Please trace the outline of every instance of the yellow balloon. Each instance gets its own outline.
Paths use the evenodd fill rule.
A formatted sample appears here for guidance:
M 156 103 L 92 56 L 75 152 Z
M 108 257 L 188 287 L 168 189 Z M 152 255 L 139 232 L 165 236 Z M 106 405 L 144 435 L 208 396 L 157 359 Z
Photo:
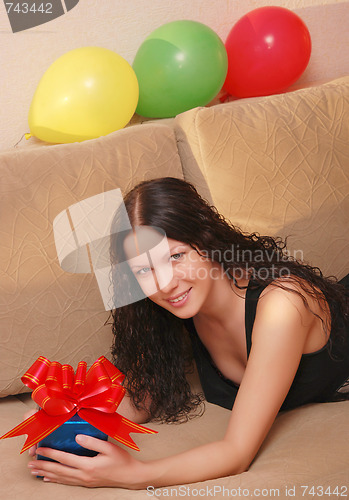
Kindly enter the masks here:
M 105 135 L 122 128 L 127 124 L 133 115 L 138 104 L 139 90 L 137 77 L 128 62 L 116 53 L 108 49 L 97 47 L 84 47 L 70 51 L 59 58 L 48 68 L 39 83 L 35 93 L 30 107 L 28 119 L 31 135 L 47 142 L 59 143 L 78 142 L 99 137 Z

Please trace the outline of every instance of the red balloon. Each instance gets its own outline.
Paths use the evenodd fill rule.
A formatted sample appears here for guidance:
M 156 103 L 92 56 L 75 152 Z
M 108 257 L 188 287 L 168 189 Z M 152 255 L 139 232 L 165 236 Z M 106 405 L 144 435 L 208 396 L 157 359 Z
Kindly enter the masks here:
M 225 44 L 228 56 L 228 73 L 223 87 L 228 93 L 237 97 L 249 97 L 274 94 L 284 90 L 298 79 L 304 71 L 309 61 L 311 52 L 311 40 L 309 32 L 301 18 L 291 11 L 282 7 L 263 7 L 254 10 L 245 15 L 234 25 L 229 34 Z

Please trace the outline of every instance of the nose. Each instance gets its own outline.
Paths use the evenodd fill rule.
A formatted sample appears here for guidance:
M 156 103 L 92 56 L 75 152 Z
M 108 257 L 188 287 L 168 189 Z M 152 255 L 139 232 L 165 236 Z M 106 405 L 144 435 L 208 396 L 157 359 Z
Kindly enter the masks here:
M 165 294 L 167 294 L 171 292 L 177 288 L 178 286 L 179 281 L 178 276 L 174 273 L 171 278 L 169 282 L 167 279 L 167 283 L 163 284 L 160 287 L 159 285 L 159 290 Z

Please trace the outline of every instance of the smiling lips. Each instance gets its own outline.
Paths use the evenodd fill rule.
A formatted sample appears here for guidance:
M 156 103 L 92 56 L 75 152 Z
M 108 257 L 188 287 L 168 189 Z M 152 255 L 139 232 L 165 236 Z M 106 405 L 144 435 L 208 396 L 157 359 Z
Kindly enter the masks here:
M 180 295 L 179 295 L 172 299 L 167 299 L 170 304 L 175 305 L 181 305 L 185 302 L 184 301 L 188 295 L 191 290 L 191 288 L 185 292 Z

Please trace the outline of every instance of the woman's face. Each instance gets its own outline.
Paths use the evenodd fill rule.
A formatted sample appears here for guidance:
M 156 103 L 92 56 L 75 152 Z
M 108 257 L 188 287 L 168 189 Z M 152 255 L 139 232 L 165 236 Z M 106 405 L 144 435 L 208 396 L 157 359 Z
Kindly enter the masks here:
M 129 265 L 145 295 L 149 297 L 152 301 L 179 317 L 183 319 L 192 317 L 205 308 L 216 285 L 217 279 L 222 278 L 223 271 L 219 264 L 210 260 L 189 245 L 166 237 L 159 245 L 147 252 L 135 251 L 136 245 L 134 232 L 125 239 L 124 246 Z

